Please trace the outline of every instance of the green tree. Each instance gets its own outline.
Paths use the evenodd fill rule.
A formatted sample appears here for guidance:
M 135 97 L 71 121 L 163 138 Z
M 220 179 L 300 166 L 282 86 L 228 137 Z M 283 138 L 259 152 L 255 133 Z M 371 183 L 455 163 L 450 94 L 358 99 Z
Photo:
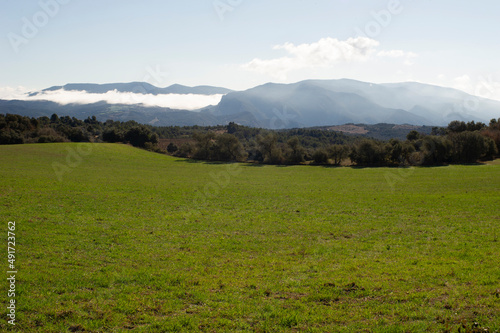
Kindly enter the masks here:
M 224 134 L 217 136 L 215 140 L 214 151 L 213 151 L 215 159 L 221 161 L 244 161 L 248 155 L 245 151 L 242 145 L 236 137 L 233 134 L 225 133 Z
M 346 159 L 349 155 L 349 148 L 345 145 L 340 145 L 336 144 L 338 145 L 333 145 L 329 146 L 327 152 L 328 152 L 328 156 L 332 159 L 334 165 L 340 165 L 344 159 Z
M 171 154 L 176 153 L 174 152 L 178 151 L 178 149 L 177 145 L 176 145 L 173 143 L 171 141 L 167 147 L 167 152 Z
M 469 131 L 479 131 L 485 128 L 486 126 L 485 124 L 481 122 L 475 123 L 475 121 L 471 121 L 466 124 L 466 130 Z
M 136 126 L 131 128 L 125 133 L 124 137 L 126 141 L 130 142 L 133 146 L 138 147 L 144 148 L 146 143 L 149 142 L 154 145 L 158 143 L 158 135 L 152 132 L 151 130 L 144 126 Z
M 57 114 L 55 114 L 55 113 L 51 115 L 50 121 L 53 123 L 57 123 L 59 122 L 59 118 Z
M 494 142 L 496 147 L 489 147 L 489 151 L 488 156 L 490 156 L 492 152 L 497 151 L 494 155 L 497 155 L 499 149 L 500 151 L 500 117 L 497 121 L 497 119 L 492 119 L 489 124 L 489 126 L 481 131 L 481 134 L 488 138 L 492 139 Z
M 322 148 L 315 150 L 312 156 L 314 164 L 328 164 L 328 154 L 326 150 Z
M 415 147 L 409 142 L 404 142 L 402 148 L 402 159 L 401 163 L 404 164 L 414 164 L 415 161 L 412 160 L 411 157 L 415 152 Z
M 209 160 L 213 159 L 214 154 L 213 153 L 215 142 L 216 135 L 213 131 L 206 132 L 208 133 L 195 132 L 193 135 L 194 140 L 196 141 L 195 145 L 195 149 L 193 154 L 193 158 L 198 159 L 205 160 Z
M 258 150 L 263 159 L 263 163 L 270 164 L 280 164 L 284 163 L 285 159 L 283 155 L 283 152 L 281 148 L 277 143 L 277 138 L 274 133 L 270 133 L 265 136 L 259 136 L 257 139 L 258 146 Z
M 301 163 L 305 161 L 304 157 L 305 153 L 305 149 L 301 146 L 299 138 L 295 136 L 286 141 L 289 148 L 289 150 L 287 153 L 287 158 L 286 158 L 288 163 L 296 164 Z
M 410 131 L 407 135 L 407 140 L 411 141 L 415 141 L 419 139 L 420 137 L 420 133 L 415 130 Z
M 192 143 L 188 142 L 185 142 L 187 143 L 183 143 L 179 148 L 178 151 L 176 151 L 174 155 L 178 157 L 187 158 L 191 157 L 192 156 L 195 149 Z
M 102 139 L 103 141 L 113 143 L 118 142 L 122 142 L 125 140 L 123 132 L 116 128 L 112 128 L 104 131 L 102 135 Z
M 387 147 L 388 153 L 388 158 L 390 163 L 394 165 L 398 165 L 404 163 L 403 150 L 403 144 L 400 140 L 396 139 L 391 139 Z
M 240 126 L 233 122 L 230 122 L 227 127 L 227 130 L 229 134 L 233 134 L 237 132 Z
M 440 127 L 433 127 L 431 133 L 431 135 L 438 136 L 442 136 L 446 135 L 446 128 Z
M 5 128 L 1 130 L 0 131 L 0 144 L 4 145 L 11 144 L 22 144 L 24 143 L 24 139 L 22 135 L 18 132 L 10 128 Z
M 386 154 L 385 147 L 379 143 L 373 140 L 365 139 L 353 147 L 349 158 L 358 165 L 381 165 L 385 164 L 385 158 Z
M 467 125 L 465 122 L 461 121 L 453 121 L 451 122 L 450 122 L 447 128 L 447 132 L 450 133 L 460 133 L 466 131 L 467 131 Z
M 454 133 L 450 134 L 449 137 L 453 145 L 453 158 L 455 162 L 462 163 L 473 163 L 487 154 L 489 149 L 488 144 L 485 137 L 478 132 L 474 132 L 464 131 L 465 132 Z
M 445 163 L 449 161 L 452 154 L 452 149 L 453 147 L 451 142 L 448 138 L 444 137 L 432 136 L 426 136 L 423 140 L 423 157 L 424 159 L 423 163 L 427 165 L 439 165 Z
M 89 134 L 87 131 L 80 127 L 70 127 L 66 135 L 70 141 L 75 142 L 89 142 L 90 140 Z
M 485 137 L 486 152 L 485 153 L 483 157 L 483 159 L 488 160 L 493 160 L 496 155 L 498 154 L 498 150 L 497 146 L 495 142 L 492 138 L 488 137 Z

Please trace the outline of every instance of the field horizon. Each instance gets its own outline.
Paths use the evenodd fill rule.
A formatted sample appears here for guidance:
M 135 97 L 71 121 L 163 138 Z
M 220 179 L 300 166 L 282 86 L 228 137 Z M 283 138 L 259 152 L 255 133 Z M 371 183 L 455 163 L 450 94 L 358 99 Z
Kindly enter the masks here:
M 153 153 L 121 144 L 60 143 L 0 146 L 0 218 L 4 224 L 4 237 L 7 244 L 7 222 L 16 221 L 16 262 L 17 268 L 16 327 L 0 322 L 1 331 L 42 332 L 443 332 L 498 332 L 500 328 L 500 210 L 500 164 L 498 160 L 482 165 L 457 165 L 437 167 L 377 168 L 286 166 L 200 162 Z

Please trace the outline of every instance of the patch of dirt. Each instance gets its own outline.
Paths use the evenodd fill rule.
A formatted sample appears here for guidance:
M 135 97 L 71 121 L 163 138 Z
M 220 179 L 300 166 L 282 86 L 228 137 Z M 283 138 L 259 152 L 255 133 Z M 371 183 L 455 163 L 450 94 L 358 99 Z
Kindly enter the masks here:
M 367 134 L 369 131 L 365 129 L 365 128 L 361 126 L 351 125 L 340 125 L 336 126 L 328 127 L 327 130 L 331 131 L 348 133 L 351 134 L 358 134 L 360 135 Z
M 307 295 L 302 293 L 295 293 L 291 292 L 279 293 L 279 292 L 274 294 L 274 298 L 276 299 L 287 300 L 299 300 L 305 297 L 307 297 Z
M 489 161 L 484 162 L 484 164 L 489 165 L 500 165 L 500 159 L 495 159 L 497 160 Z
M 81 325 L 77 325 L 75 326 L 71 326 L 69 329 L 70 332 L 86 332 L 85 327 L 84 329 Z
M 349 293 L 350 292 L 354 292 L 360 290 L 362 291 L 365 290 L 363 287 L 356 285 L 357 284 L 353 282 L 345 286 L 344 291 Z

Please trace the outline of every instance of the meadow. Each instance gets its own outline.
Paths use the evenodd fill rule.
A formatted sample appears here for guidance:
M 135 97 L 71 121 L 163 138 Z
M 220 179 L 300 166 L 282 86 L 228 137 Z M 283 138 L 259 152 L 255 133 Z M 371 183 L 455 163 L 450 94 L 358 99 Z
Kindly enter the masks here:
M 12 146 L 0 146 L 0 219 L 7 248 L 7 221 L 16 221 L 17 312 L 15 328 L 2 316 L 1 331 L 36 332 L 486 332 L 500 332 L 500 163 L 423 168 L 365 168 L 306 166 L 271 166 L 196 162 L 153 153 L 123 145 L 62 143 Z M 2 284 L 2 307 L 6 309 L 8 284 Z M 4 266 L 7 272 L 7 255 L 4 251 Z

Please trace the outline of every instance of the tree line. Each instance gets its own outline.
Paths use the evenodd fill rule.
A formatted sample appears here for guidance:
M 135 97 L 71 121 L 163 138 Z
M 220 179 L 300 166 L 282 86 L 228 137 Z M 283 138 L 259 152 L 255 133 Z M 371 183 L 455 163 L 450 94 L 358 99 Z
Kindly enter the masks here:
M 0 144 L 46 143 L 67 142 L 127 142 L 137 147 L 154 149 L 159 139 L 158 135 L 152 131 L 150 127 L 139 124 L 135 121 L 121 122 L 110 120 L 103 122 L 98 121 L 95 116 L 82 120 L 70 116 L 59 117 L 56 113 L 49 117 L 31 118 L 13 114 L 0 114 Z
M 430 135 L 424 134 L 413 130 L 409 132 L 405 140 L 394 139 L 386 140 L 379 140 L 350 135 L 321 129 L 308 129 L 268 130 L 243 126 L 233 123 L 223 126 L 156 127 L 148 125 L 141 125 L 134 121 L 121 122 L 110 120 L 102 122 L 93 117 L 82 120 L 67 116 L 61 117 L 54 114 L 50 117 L 31 118 L 12 114 L 0 115 L 0 144 L 44 143 L 57 142 L 121 142 L 149 150 L 181 157 L 212 161 L 247 161 L 266 164 L 308 164 L 331 165 L 386 166 L 417 165 L 440 165 L 458 163 L 473 163 L 479 160 L 488 160 L 497 157 L 500 145 L 500 119 L 492 119 L 488 125 L 482 123 L 453 121 L 446 127 L 434 127 Z M 184 139 L 185 143 L 178 145 L 171 143 L 163 151 L 158 145 L 161 139 Z
M 406 140 L 392 139 L 387 141 L 347 136 L 341 133 L 310 129 L 301 129 L 274 131 L 259 129 L 252 129 L 232 123 L 227 126 L 227 131 L 222 134 L 209 130 L 204 132 L 196 131 L 192 136 L 193 141 L 185 143 L 179 147 L 169 145 L 169 152 L 175 156 L 214 161 L 249 161 L 266 164 L 307 164 L 330 165 L 387 166 L 436 165 L 466 163 L 474 163 L 480 160 L 491 160 L 498 156 L 500 144 L 500 118 L 491 120 L 488 126 L 483 123 L 453 121 L 446 127 L 434 127 L 430 136 L 413 130 L 408 133 Z

